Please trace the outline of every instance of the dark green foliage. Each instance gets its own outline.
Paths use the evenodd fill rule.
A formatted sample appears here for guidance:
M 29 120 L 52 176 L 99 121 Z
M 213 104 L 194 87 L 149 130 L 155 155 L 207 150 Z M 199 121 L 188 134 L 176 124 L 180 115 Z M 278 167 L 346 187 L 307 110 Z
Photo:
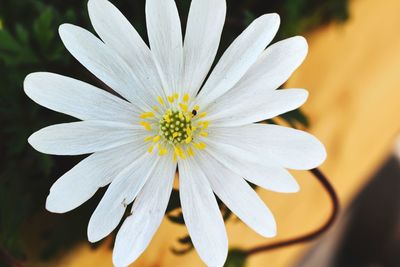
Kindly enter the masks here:
M 228 257 L 224 267 L 245 267 L 246 265 L 246 260 L 247 256 L 245 252 L 239 249 L 231 249 L 228 254 Z
M 74 120 L 36 105 L 23 94 L 23 80 L 27 74 L 37 71 L 48 71 L 62 74 L 86 81 L 102 88 L 101 83 L 74 60 L 62 45 L 57 32 L 59 24 L 68 22 L 92 29 L 87 14 L 86 1 L 76 0 L 1 0 L 0 6 L 0 163 L 0 266 L 7 266 L 20 259 L 30 261 L 38 257 L 51 258 L 61 249 L 65 249 L 81 240 L 86 240 L 86 226 L 91 213 L 104 191 L 98 193 L 93 199 L 77 210 L 65 215 L 57 215 L 49 213 L 44 210 L 46 196 L 51 185 L 57 178 L 79 161 L 80 157 L 56 157 L 44 155 L 33 150 L 26 141 L 30 134 L 44 126 Z M 321 24 L 333 20 L 344 20 L 347 16 L 347 0 L 228 0 L 228 16 L 219 51 L 223 51 L 235 37 L 255 18 L 263 13 L 278 12 L 282 18 L 282 25 L 277 40 L 291 35 L 300 34 Z M 146 41 L 145 32 L 144 0 L 113 0 L 116 4 L 134 25 Z M 308 125 L 306 118 L 299 110 L 282 116 L 290 123 Z M 182 19 L 186 21 L 190 0 L 177 0 Z M 180 208 L 178 192 L 174 190 L 168 211 L 174 211 Z M 191 248 L 190 238 L 185 237 L 178 242 Z M 174 217 L 170 215 L 171 220 L 183 224 L 182 216 Z M 221 205 L 225 218 L 229 218 L 230 211 Z

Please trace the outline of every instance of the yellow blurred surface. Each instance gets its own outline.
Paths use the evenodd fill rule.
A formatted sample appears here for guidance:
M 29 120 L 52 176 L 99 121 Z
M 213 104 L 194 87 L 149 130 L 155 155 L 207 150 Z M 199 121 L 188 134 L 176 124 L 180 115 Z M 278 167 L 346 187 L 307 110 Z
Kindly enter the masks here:
M 390 152 L 394 139 L 400 128 L 400 35 L 398 29 L 400 22 L 400 1 L 394 0 L 380 1 L 378 5 L 375 0 L 353 0 L 350 8 L 351 16 L 349 21 L 343 25 L 333 24 L 318 30 L 307 36 L 310 46 L 309 57 L 288 83 L 287 87 L 308 88 L 310 97 L 303 110 L 309 115 L 312 125 L 311 131 L 327 146 L 328 158 L 322 169 L 331 179 L 339 194 L 344 207 L 352 197 Z M 250 247 L 299 234 L 312 229 L 321 224 L 328 215 L 330 206 L 327 198 L 317 182 L 306 172 L 295 172 L 302 189 L 300 193 L 290 195 L 278 194 L 260 190 L 260 194 L 276 216 L 278 227 L 278 236 L 274 239 L 264 239 L 253 232 L 241 223 L 233 221 L 226 223 L 231 247 Z M 133 266 L 147 267 L 154 266 L 164 267 L 203 266 L 195 251 L 181 257 L 174 256 L 169 250 L 172 245 L 176 245 L 176 238 L 185 235 L 185 229 L 164 221 L 148 249 Z M 82 244 L 52 266 L 69 267 L 112 267 L 111 251 L 104 246 L 96 250 L 91 250 L 87 244 Z M 308 245 L 302 245 L 254 256 L 250 259 L 248 267 L 269 266 L 280 267 L 291 266 L 303 253 Z

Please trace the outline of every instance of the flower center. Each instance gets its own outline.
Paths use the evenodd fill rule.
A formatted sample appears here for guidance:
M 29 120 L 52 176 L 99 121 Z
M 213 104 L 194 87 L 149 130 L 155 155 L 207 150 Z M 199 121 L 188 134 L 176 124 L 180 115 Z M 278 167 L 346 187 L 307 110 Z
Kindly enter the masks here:
M 192 132 L 191 117 L 181 111 L 174 110 L 168 109 L 163 117 L 160 121 L 160 132 L 162 137 L 170 143 L 174 145 L 181 144 L 184 142 L 190 143 L 192 140 Z
M 187 157 L 194 156 L 196 149 L 200 150 L 205 149 L 206 145 L 202 140 L 208 136 L 207 129 L 209 125 L 208 121 L 203 119 L 207 116 L 206 112 L 200 112 L 200 107 L 196 105 L 191 105 L 189 95 L 185 93 L 180 99 L 179 94 L 176 93 L 165 98 L 160 96 L 157 98 L 159 105 L 153 107 L 153 111 L 144 112 L 140 116 L 141 119 L 140 124 L 151 134 L 145 138 L 144 142 L 151 142 L 148 151 L 150 153 L 157 149 L 160 156 L 167 155 L 171 150 L 174 154 L 175 161 L 178 157 L 184 159 Z

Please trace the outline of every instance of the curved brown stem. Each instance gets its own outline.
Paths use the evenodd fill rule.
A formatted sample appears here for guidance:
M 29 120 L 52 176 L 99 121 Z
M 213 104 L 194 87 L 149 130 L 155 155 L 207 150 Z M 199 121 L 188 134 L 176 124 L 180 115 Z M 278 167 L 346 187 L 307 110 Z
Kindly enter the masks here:
M 8 251 L 1 247 L 0 248 L 0 264 L 3 263 L 7 265 L 5 266 L 18 267 L 23 267 L 24 265 L 21 261 L 13 257 Z
M 250 249 L 245 252 L 247 256 L 253 255 L 258 253 L 290 246 L 298 244 L 312 241 L 319 237 L 323 234 L 332 226 L 338 215 L 340 207 L 338 197 L 336 192 L 332 185 L 323 173 L 317 168 L 310 171 L 318 180 L 328 194 L 330 198 L 332 205 L 332 211 L 330 216 L 326 222 L 321 226 L 317 229 L 309 233 L 296 237 L 270 244 L 264 245 Z

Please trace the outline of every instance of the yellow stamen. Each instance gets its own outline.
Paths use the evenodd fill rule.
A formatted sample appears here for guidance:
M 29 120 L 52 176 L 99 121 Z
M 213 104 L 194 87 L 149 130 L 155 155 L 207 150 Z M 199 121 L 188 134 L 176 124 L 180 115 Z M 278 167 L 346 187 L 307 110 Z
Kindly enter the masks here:
M 153 139 L 153 142 L 156 143 L 160 141 L 161 137 L 162 136 L 157 135 L 159 136 L 155 136 Z
M 178 137 L 179 133 L 178 132 L 174 132 L 173 134 L 173 138 L 174 138 Z
M 159 151 L 159 156 L 162 156 L 168 154 L 168 150 L 165 148 L 161 148 Z
M 168 101 L 171 103 L 175 102 L 173 101 L 175 100 L 173 94 L 172 96 L 168 96 Z
M 154 105 L 153 110 L 157 112 L 159 111 L 159 108 L 156 106 L 155 107 Z
M 152 112 L 144 112 L 146 113 L 142 113 L 140 116 L 140 118 L 144 119 L 149 118 L 154 118 L 155 116 L 156 115 Z
M 188 156 L 194 156 L 195 154 L 192 148 L 190 146 L 188 149 Z
M 188 93 L 186 93 L 185 95 L 184 93 L 183 100 L 186 104 L 187 102 L 188 104 L 189 100 L 190 97 Z
M 200 108 L 197 104 L 195 107 L 194 105 L 194 110 L 198 111 Z
M 186 104 L 182 103 L 179 104 L 179 105 L 182 110 L 186 112 L 188 112 L 188 106 Z
M 206 137 L 210 134 L 207 132 L 200 132 L 199 135 L 203 137 Z
M 205 112 L 203 112 L 198 115 L 199 118 L 203 118 L 206 117 L 207 113 Z
M 148 153 L 152 153 L 153 149 L 154 149 L 154 145 L 151 145 L 148 149 Z
M 174 93 L 173 95 L 176 100 L 179 99 L 179 93 Z
M 207 129 L 209 126 L 209 121 L 202 121 L 204 122 L 200 122 L 199 125 L 203 130 Z
M 185 156 L 183 151 L 179 147 L 175 147 L 175 151 L 176 155 L 178 155 L 180 158 L 185 159 Z
M 165 105 L 164 104 L 164 101 L 162 97 L 160 96 L 158 96 L 157 99 L 161 106 Z
M 193 140 L 192 136 L 190 136 L 186 138 L 185 143 L 188 144 Z
M 171 121 L 171 120 L 168 114 L 167 113 L 164 117 L 165 121 L 168 123 L 172 122 Z
M 181 121 L 184 121 L 185 119 L 182 112 L 179 112 L 179 117 Z
M 195 143 L 194 145 L 197 149 L 202 150 L 206 148 L 206 144 L 204 143 Z
M 151 124 L 147 122 L 142 122 L 144 121 L 140 122 L 140 126 L 141 124 L 145 129 L 146 130 L 150 131 L 151 129 Z
M 153 139 L 153 137 L 151 136 L 147 136 L 149 137 L 145 137 L 144 140 L 146 142 L 152 141 Z

